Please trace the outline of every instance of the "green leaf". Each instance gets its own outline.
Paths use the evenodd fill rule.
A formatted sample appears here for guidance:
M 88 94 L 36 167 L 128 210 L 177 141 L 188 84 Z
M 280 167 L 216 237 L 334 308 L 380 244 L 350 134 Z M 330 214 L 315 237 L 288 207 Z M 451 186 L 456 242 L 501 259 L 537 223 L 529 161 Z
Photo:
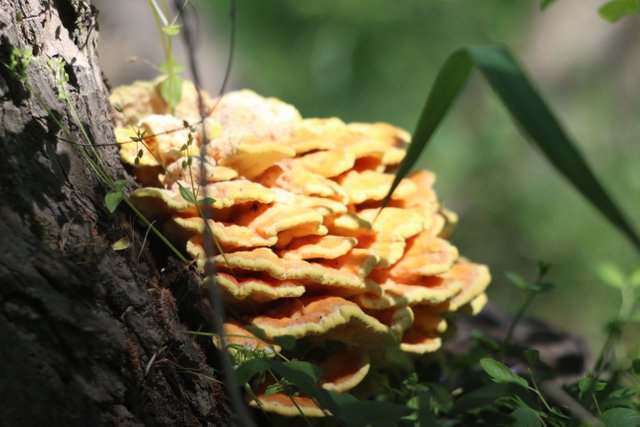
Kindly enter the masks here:
M 353 426 L 364 426 L 368 425 L 379 426 L 396 425 L 398 420 L 409 411 L 406 407 L 399 405 L 383 402 L 370 402 L 360 401 L 352 396 L 328 391 L 318 386 L 318 382 L 321 376 L 321 371 L 317 366 L 301 361 L 282 362 L 278 360 L 270 360 L 262 359 L 275 374 L 285 379 L 295 386 L 304 394 L 317 400 L 322 407 L 329 410 L 346 425 Z
M 382 208 L 387 205 L 399 183 L 410 171 L 425 148 L 451 106 L 466 84 L 473 68 L 477 68 L 510 113 L 514 121 L 529 140 L 535 144 L 550 163 L 588 200 L 616 227 L 640 250 L 640 237 L 616 204 L 595 176 L 572 141 L 567 135 L 509 51 L 504 48 L 496 46 L 471 46 L 454 52 L 440 69 L 415 129 L 405 157 L 399 167 L 391 187 L 382 204 Z
M 545 282 L 537 282 L 532 284 L 533 285 L 533 289 L 535 289 L 535 292 L 543 293 L 551 291 L 556 287 L 553 283 Z
M 124 194 L 122 190 L 116 190 L 106 194 L 104 200 L 106 207 L 110 213 L 114 213 L 117 208 L 124 198 Z
M 335 400 L 331 397 L 330 393 L 318 386 L 318 382 L 322 374 L 320 368 L 307 362 L 297 361 L 284 362 L 277 360 L 268 360 L 266 362 L 271 370 L 279 376 L 287 380 L 301 391 L 305 395 L 313 398 L 320 403 L 320 405 L 335 414 L 337 406 Z
M 490 358 L 484 358 L 480 360 L 481 368 L 489 375 L 494 382 L 501 383 L 514 383 L 526 388 L 528 387 L 528 382 L 514 373 L 505 365 L 500 362 Z
M 418 405 L 418 415 L 419 427 L 430 427 L 436 425 L 437 421 L 432 404 L 431 394 L 429 390 L 422 389 L 417 391 Z
M 275 337 L 273 340 L 276 344 L 280 346 L 283 350 L 292 350 L 296 343 L 296 341 L 295 337 L 289 335 L 285 335 L 283 336 Z
M 605 329 L 609 335 L 610 333 L 612 337 L 617 338 L 620 336 L 624 328 L 625 324 L 625 320 L 623 319 L 616 319 L 605 323 Z
M 197 201 L 197 205 L 202 206 L 213 205 L 211 204 L 215 203 L 215 199 L 211 197 L 204 197 L 206 198 L 202 198 Z
M 470 392 L 464 394 L 459 398 L 455 402 L 452 409 L 452 413 L 458 414 L 475 411 L 479 409 L 494 406 L 502 398 L 508 398 L 515 395 L 523 397 L 528 391 L 519 386 L 512 383 L 494 383 L 479 388 Z
M 538 261 L 537 265 L 538 269 L 538 273 L 540 278 L 541 279 L 547 275 L 552 266 L 552 264 L 548 262 L 542 261 Z
M 526 349 L 523 353 L 527 362 L 528 366 L 533 369 L 534 367 L 540 363 L 539 350 L 535 349 Z
M 288 380 L 305 392 L 307 392 L 308 387 L 311 386 L 315 388 L 321 376 L 321 371 L 319 367 L 307 362 L 294 360 L 287 362 L 283 362 L 271 360 L 270 363 L 270 368 L 277 374 Z
M 452 406 L 453 402 L 452 397 L 449 391 L 444 387 L 438 384 L 434 383 L 428 383 L 425 385 L 429 388 L 431 395 L 432 405 L 436 412 L 448 412 Z
M 519 275 L 513 272 L 505 272 L 505 277 L 513 283 L 519 288 L 523 290 L 529 290 L 529 283 Z
M 492 338 L 476 330 L 472 330 L 470 335 L 474 339 L 483 347 L 491 351 L 497 352 L 501 350 L 502 346 L 499 342 Z
M 172 74 L 166 77 L 160 84 L 160 93 L 163 99 L 168 103 L 172 112 L 176 105 L 180 102 L 182 95 L 182 79 L 178 75 Z
M 411 410 L 404 406 L 392 403 L 381 401 L 356 401 L 352 402 L 347 402 L 338 406 L 336 416 L 346 425 L 352 427 L 378 426 L 383 427 L 392 426 L 396 426 L 401 418 L 408 414 Z
M 164 33 L 170 36 L 175 36 L 179 34 L 181 27 L 181 25 L 177 24 L 170 24 L 163 27 L 162 30 Z
M 603 264 L 598 267 L 598 275 L 603 282 L 612 287 L 619 289 L 625 289 L 627 281 L 625 275 L 620 268 L 615 265 L 611 264 Z
M 599 12 L 600 16 L 606 20 L 613 23 L 625 16 L 636 14 L 640 12 L 640 0 L 612 0 L 600 7 Z
M 513 411 L 511 415 L 516 421 L 515 425 L 519 427 L 539 427 L 543 425 L 539 417 L 536 412 L 530 408 L 526 407 L 519 407 Z
M 265 390 L 264 394 L 264 398 L 272 395 L 283 391 L 285 387 L 283 384 L 277 383 L 276 384 L 272 384 L 268 386 Z
M 632 287 L 636 288 L 640 288 L 640 269 L 635 269 L 637 270 L 634 270 L 630 277 L 629 281 Z
M 248 325 L 243 328 L 250 332 L 257 337 L 263 340 L 267 340 L 269 339 L 263 329 L 260 328 L 256 326 L 250 325 Z
M 519 288 L 525 291 L 540 293 L 547 292 L 553 289 L 554 287 L 553 283 L 539 282 L 531 283 L 526 281 L 519 275 L 515 273 L 511 272 L 505 272 L 505 276 Z
M 269 369 L 269 360 L 264 358 L 253 358 L 237 366 L 235 371 L 238 383 L 241 384 L 245 384 L 249 382 L 254 376 L 265 372 Z
M 612 408 L 602 413 L 599 418 L 608 427 L 636 427 L 640 426 L 640 411 L 629 408 Z
M 113 184 L 117 191 L 118 190 L 122 190 L 127 186 L 128 182 L 129 181 L 122 179 L 124 180 L 115 180 L 113 183 Z
M 577 380 L 578 392 L 579 399 L 583 399 L 585 393 L 592 393 L 604 390 L 607 384 L 605 381 L 596 380 L 592 372 L 588 372 L 586 376 Z
M 540 10 L 544 10 L 550 6 L 550 5 L 556 1 L 557 0 L 542 0 L 540 4 Z
M 121 251 L 129 248 L 131 244 L 131 243 L 128 237 L 123 237 L 112 244 L 111 246 L 114 251 Z
M 195 193 L 191 190 L 186 188 L 182 184 L 178 183 L 180 195 L 186 201 L 191 204 L 196 204 L 196 197 Z
M 608 394 L 605 399 L 599 401 L 599 405 L 602 410 L 604 410 L 616 407 L 631 406 L 633 402 L 640 393 L 640 387 L 636 386 L 636 387 L 630 386 L 632 387 L 625 387 L 619 388 L 615 390 Z
M 180 73 L 184 71 L 184 65 L 181 64 L 176 61 L 172 58 L 171 58 L 169 59 L 168 59 L 159 66 L 159 70 L 168 75 Z
M 637 375 L 640 375 L 640 358 L 635 358 L 637 359 L 633 359 L 631 363 L 632 372 Z

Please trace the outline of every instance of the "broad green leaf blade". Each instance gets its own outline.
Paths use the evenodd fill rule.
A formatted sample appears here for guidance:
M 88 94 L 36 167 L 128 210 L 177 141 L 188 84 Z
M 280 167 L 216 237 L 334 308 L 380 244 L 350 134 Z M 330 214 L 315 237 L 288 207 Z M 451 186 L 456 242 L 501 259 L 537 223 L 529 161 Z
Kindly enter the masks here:
M 251 378 L 268 370 L 270 368 L 268 359 L 262 358 L 253 358 L 243 363 L 237 367 L 235 372 L 237 380 L 239 384 L 244 384 L 248 383 Z
M 277 393 L 283 392 L 283 388 L 281 384 L 277 383 L 276 384 L 272 384 L 267 387 L 263 395 L 264 397 L 268 397 Z
M 125 180 L 121 179 L 122 180 L 115 180 L 113 183 L 114 188 L 117 190 L 122 190 L 127 186 L 128 182 L 129 181 Z
M 282 336 L 274 337 L 273 339 L 274 343 L 278 345 L 284 350 L 292 350 L 294 347 L 296 342 L 296 338 L 290 335 L 284 335 Z
M 402 405 L 381 401 L 358 401 L 350 403 L 346 403 L 339 406 L 336 416 L 347 426 L 360 427 L 379 427 L 394 426 L 398 425 L 401 418 L 412 411 L 408 408 Z
M 467 82 L 473 66 L 470 56 L 462 49 L 453 53 L 442 66 L 437 76 L 415 129 L 405 157 L 398 168 L 393 182 L 388 193 L 382 201 L 382 209 L 388 204 L 393 193 L 401 181 L 410 171 L 429 142 L 431 137 L 442 121 L 447 112 Z
M 179 189 L 180 194 L 184 200 L 191 204 L 195 204 L 197 203 L 195 194 L 192 190 L 188 189 L 182 185 L 183 184 L 178 183 Z
M 530 288 L 530 284 L 519 275 L 513 272 L 508 271 L 504 273 L 508 280 L 515 284 L 516 286 L 522 290 L 531 290 Z
M 293 383 L 303 389 L 307 384 L 315 387 L 321 376 L 321 371 L 319 367 L 307 362 L 294 360 L 289 362 L 283 362 L 271 360 L 269 362 L 272 370 Z
M 514 383 L 526 388 L 528 387 L 528 382 L 511 371 L 507 366 L 496 360 L 489 358 L 484 358 L 480 360 L 481 368 L 489 375 L 494 382 L 501 383 Z
M 542 427 L 543 425 L 539 417 L 535 411 L 527 407 L 518 407 L 510 414 L 516 421 L 516 425 L 520 427 Z
M 163 99 L 168 103 L 171 110 L 172 111 L 179 102 L 182 96 L 182 79 L 178 75 L 174 74 L 169 74 L 160 84 L 160 92 Z
M 503 102 L 520 128 L 541 150 L 547 159 L 563 175 L 614 225 L 630 239 L 636 248 L 640 251 L 640 238 L 619 208 L 597 179 L 581 155 L 530 82 L 516 61 L 506 49 L 488 46 L 468 48 L 470 55 L 486 79 Z
M 205 206 L 212 205 L 214 202 L 215 204 L 215 199 L 211 197 L 207 197 L 205 198 L 199 199 L 196 204 L 200 206 Z
M 417 391 L 418 405 L 418 427 L 428 427 L 437 425 L 438 421 L 434 413 L 434 408 L 432 408 L 430 391 L 428 390 L 422 389 Z
M 257 337 L 263 340 L 268 340 L 268 338 L 265 332 L 260 328 L 256 326 L 248 325 L 243 328 L 250 332 Z
M 164 33 L 170 36 L 176 36 L 180 31 L 181 25 L 177 24 L 170 24 L 163 27 L 162 30 Z
M 504 48 L 496 46 L 472 46 L 454 52 L 440 69 L 414 132 L 405 158 L 400 165 L 392 185 L 382 204 L 382 209 L 386 206 L 402 178 L 406 176 L 412 168 L 452 104 L 467 82 L 473 67 L 477 68 L 505 106 L 520 129 L 542 152 L 548 161 L 588 200 L 616 227 L 629 239 L 636 249 L 640 251 L 640 237 L 620 209 L 597 179 L 581 155 L 544 102 L 512 55 Z
M 117 208 L 124 198 L 124 193 L 120 190 L 116 190 L 106 194 L 104 200 L 106 207 L 110 213 L 114 213 Z
M 640 411 L 630 408 L 612 408 L 601 414 L 599 418 L 608 427 L 637 427 L 640 423 Z
M 111 246 L 114 251 L 120 251 L 128 249 L 131 245 L 131 242 L 128 237 L 123 237 L 112 244 Z
M 611 0 L 600 7 L 599 12 L 601 17 L 610 22 L 616 22 L 623 17 L 626 16 L 640 13 L 640 0 Z
M 541 362 L 539 354 L 539 350 L 535 349 L 527 349 L 522 352 L 528 365 L 531 369 L 535 368 L 538 364 L 542 363 Z
M 627 285 L 627 279 L 623 271 L 617 266 L 613 264 L 607 263 L 599 266 L 597 272 L 600 279 L 606 283 L 606 284 L 618 289 L 624 289 Z
M 529 391 L 513 383 L 493 383 L 464 394 L 456 400 L 451 411 L 452 414 L 460 414 L 468 412 L 474 412 L 484 408 L 492 407 L 501 399 L 507 398 L 511 396 L 518 396 L 522 398 L 526 398 Z

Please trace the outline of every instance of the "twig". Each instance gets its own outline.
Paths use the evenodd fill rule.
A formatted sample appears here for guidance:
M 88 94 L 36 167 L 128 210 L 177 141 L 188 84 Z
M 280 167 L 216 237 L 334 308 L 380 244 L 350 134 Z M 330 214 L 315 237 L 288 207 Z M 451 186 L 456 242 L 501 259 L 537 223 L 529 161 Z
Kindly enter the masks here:
M 541 389 L 545 395 L 572 414 L 573 417 L 579 420 L 585 425 L 593 427 L 605 427 L 605 425 L 575 400 L 558 385 L 552 382 L 546 381 L 540 384 Z
M 239 425 L 246 426 L 255 426 L 239 392 L 239 387 L 233 369 L 231 358 L 226 351 L 226 340 L 223 331 L 224 307 L 220 293 L 215 280 L 215 266 L 212 259 L 215 255 L 214 244 L 214 237 L 210 228 L 205 226 L 204 233 L 205 269 L 205 280 L 209 280 L 209 293 L 210 315 L 214 333 L 218 334 L 221 346 L 220 356 L 223 368 L 223 373 L 233 408 L 238 416 Z M 185 9 L 181 17 L 183 25 L 182 35 L 187 49 L 190 70 L 198 97 L 198 107 L 202 126 L 201 130 L 202 138 L 200 150 L 200 158 L 205 159 L 208 141 L 206 133 L 205 118 L 207 114 L 201 92 L 200 76 L 197 68 L 195 51 L 186 17 L 187 13 Z M 207 196 L 207 184 L 205 162 L 200 162 L 200 183 L 204 195 Z M 234 39 L 235 27 L 235 0 L 231 0 L 231 10 L 232 40 Z M 212 210 L 210 204 L 204 204 L 203 209 L 205 225 L 212 216 Z M 229 62 L 221 93 L 223 94 L 231 67 Z M 175 7 L 180 9 L 180 0 L 174 0 Z

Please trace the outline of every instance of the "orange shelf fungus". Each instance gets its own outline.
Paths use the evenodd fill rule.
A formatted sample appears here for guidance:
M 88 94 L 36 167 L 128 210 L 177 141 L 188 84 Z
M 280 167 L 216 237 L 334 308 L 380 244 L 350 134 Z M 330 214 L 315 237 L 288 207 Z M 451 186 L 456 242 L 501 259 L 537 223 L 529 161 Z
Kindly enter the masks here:
M 156 82 L 139 82 L 114 90 L 112 101 L 122 104 L 125 115 L 116 115 L 116 134 L 122 160 L 146 187 L 135 190 L 129 198 L 176 246 L 197 260 L 197 268 L 203 272 L 206 253 L 215 254 L 216 283 L 234 315 L 224 326 L 230 353 L 245 349 L 267 352 L 281 351 L 315 364 L 323 371 L 320 386 L 343 394 L 358 387 L 375 363 L 384 363 L 385 358 L 375 356 L 387 345 L 417 357 L 440 349 L 450 312 L 477 314 L 487 302 L 486 289 L 491 279 L 487 267 L 459 258 L 458 251 L 447 239 L 458 217 L 441 205 L 434 190 L 435 174 L 419 170 L 402 180 L 384 211 L 379 208 L 394 178 L 393 171 L 405 156 L 411 135 L 387 123 L 345 123 L 339 119 L 303 119 L 292 105 L 245 90 L 226 94 L 220 100 L 203 96 L 209 115 L 204 121 L 208 142 L 205 159 L 200 157 L 202 139 L 195 87 L 185 82 L 183 98 L 172 116 L 159 95 Z M 264 382 L 253 391 L 260 401 L 250 404 L 283 415 L 323 416 L 327 414 L 309 397 L 268 392 Z M 185 189 L 196 194 L 200 203 L 209 203 L 212 216 L 206 223 L 199 215 L 200 207 L 183 197 Z M 224 254 L 217 254 L 216 246 L 205 252 L 203 234 L 208 226 Z M 287 335 L 299 341 L 293 348 L 282 349 L 269 342 Z M 206 174 L 206 192 L 199 187 L 202 165 Z M 261 329 L 260 339 L 244 328 L 250 326 Z M 323 351 L 301 351 L 311 345 Z
M 249 400 L 249 405 L 267 412 L 271 412 L 279 415 L 292 417 L 301 415 L 301 412 L 306 417 L 323 417 L 328 414 L 311 398 L 302 396 L 289 396 L 283 393 L 266 394 L 267 388 L 264 386 L 254 392 L 255 398 Z

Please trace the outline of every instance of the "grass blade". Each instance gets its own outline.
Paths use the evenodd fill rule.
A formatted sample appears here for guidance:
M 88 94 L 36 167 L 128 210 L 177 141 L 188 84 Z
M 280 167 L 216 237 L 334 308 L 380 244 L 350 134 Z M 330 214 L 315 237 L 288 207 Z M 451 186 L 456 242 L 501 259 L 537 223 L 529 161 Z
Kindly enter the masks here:
M 574 144 L 564 131 L 510 52 L 503 47 L 495 46 L 471 46 L 454 52 L 440 69 L 415 130 L 405 158 L 399 167 L 389 192 L 383 201 L 382 207 L 387 205 L 400 180 L 406 176 L 412 168 L 451 106 L 467 82 L 474 67 L 480 72 L 510 113 L 514 121 L 527 138 L 541 150 L 547 160 L 588 200 L 617 228 L 628 238 L 636 249 L 640 251 L 640 238 L 618 206 L 600 183 Z

